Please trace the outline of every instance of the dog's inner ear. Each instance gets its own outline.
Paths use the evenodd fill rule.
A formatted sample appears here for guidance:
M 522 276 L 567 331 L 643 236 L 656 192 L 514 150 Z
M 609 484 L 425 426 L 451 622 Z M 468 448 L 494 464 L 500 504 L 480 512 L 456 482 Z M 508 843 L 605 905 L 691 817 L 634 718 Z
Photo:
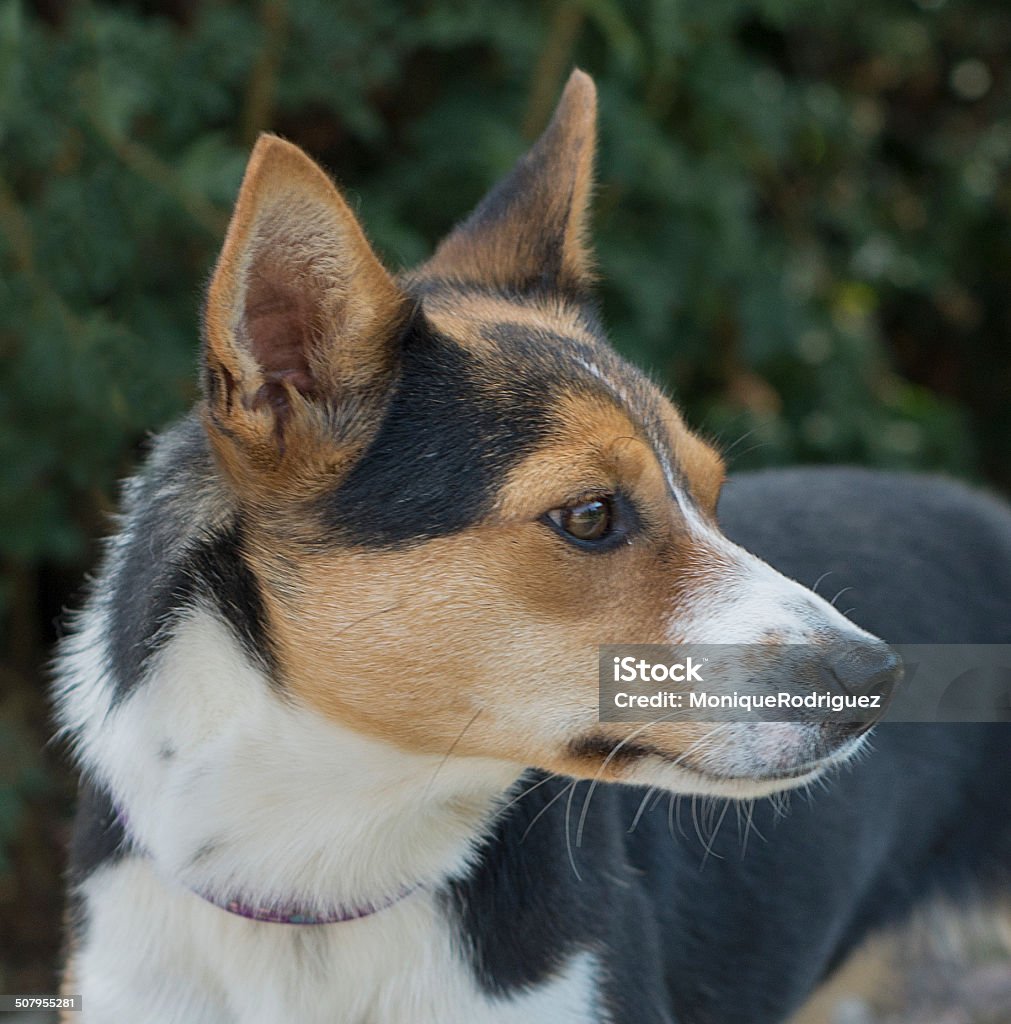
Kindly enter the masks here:
M 292 423 L 324 422 L 322 412 L 380 395 L 395 362 L 395 348 L 405 309 L 403 295 L 371 249 L 352 212 L 327 176 L 300 149 L 273 136 L 262 136 L 253 151 L 211 284 L 205 311 L 205 367 L 210 425 L 234 441 L 283 449 L 285 433 Z
M 471 215 L 444 239 L 429 262 L 421 269 L 421 275 L 489 284 L 509 290 L 541 288 L 582 292 L 590 285 L 592 257 L 584 236 L 591 191 L 596 129 L 596 91 L 591 78 L 577 69 L 570 77 L 551 122 L 532 148 L 481 202 Z

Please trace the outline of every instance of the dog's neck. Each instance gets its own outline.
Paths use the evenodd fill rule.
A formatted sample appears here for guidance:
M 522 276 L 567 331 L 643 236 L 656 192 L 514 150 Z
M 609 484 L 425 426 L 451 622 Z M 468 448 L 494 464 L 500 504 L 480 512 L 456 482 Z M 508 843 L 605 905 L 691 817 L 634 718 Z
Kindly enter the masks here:
M 84 763 L 108 789 L 129 821 L 131 835 L 164 876 L 217 902 L 273 907 L 297 905 L 305 914 L 333 914 L 333 908 L 378 905 L 415 886 L 435 888 L 444 880 L 462 874 L 484 835 L 500 799 L 519 775 L 519 769 L 499 762 L 414 755 L 334 725 L 286 701 L 244 653 L 225 625 L 209 612 L 196 610 L 180 621 L 152 667 L 151 676 L 121 704 L 111 708 L 98 671 L 100 653 L 83 641 L 65 665 L 85 685 L 64 690 L 62 717 L 75 734 Z M 101 636 L 102 623 L 94 620 L 81 635 Z

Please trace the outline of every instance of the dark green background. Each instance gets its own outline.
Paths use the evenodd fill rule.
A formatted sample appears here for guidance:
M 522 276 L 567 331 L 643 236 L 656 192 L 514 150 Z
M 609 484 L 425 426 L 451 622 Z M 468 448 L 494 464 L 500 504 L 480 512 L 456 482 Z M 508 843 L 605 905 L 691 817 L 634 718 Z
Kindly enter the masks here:
M 48 734 L 42 669 L 62 605 L 72 603 L 113 507 L 116 480 L 133 466 L 146 436 L 193 400 L 199 304 L 250 144 L 266 128 L 297 141 L 335 173 L 391 266 L 420 260 L 543 126 L 570 67 L 577 62 L 598 78 L 602 133 L 595 212 L 605 318 L 620 349 L 664 378 L 695 424 L 726 446 L 733 468 L 792 462 L 850 462 L 941 470 L 1011 489 L 1011 239 L 1008 214 L 1011 203 L 1011 6 L 1004 0 L 909 0 L 640 2 L 606 0 L 397 3 L 392 0 L 96 4 L 0 0 L 0 913 L 0 992 L 49 988 L 61 903 L 58 877 L 71 793 L 59 749 L 41 750 Z

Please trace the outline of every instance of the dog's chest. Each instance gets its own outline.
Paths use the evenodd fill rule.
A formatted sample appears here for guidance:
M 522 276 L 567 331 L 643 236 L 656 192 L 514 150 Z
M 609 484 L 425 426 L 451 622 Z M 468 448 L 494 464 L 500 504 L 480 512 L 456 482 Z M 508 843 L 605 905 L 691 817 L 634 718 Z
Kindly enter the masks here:
M 531 990 L 505 998 L 492 996 L 480 985 L 466 957 L 467 937 L 455 935 L 434 898 L 421 892 L 367 919 L 330 926 L 290 926 L 250 922 L 226 913 L 156 878 L 146 862 L 131 859 L 98 872 L 85 886 L 89 925 L 86 941 L 74 961 L 85 990 L 91 977 L 102 981 L 86 994 L 83 1024 L 150 1018 L 164 1024 L 275 1024 L 280 1021 L 326 1024 L 415 1024 L 423 1019 L 448 1024 L 587 1024 L 603 1019 L 597 1014 L 596 963 L 588 953 L 573 957 L 557 975 Z

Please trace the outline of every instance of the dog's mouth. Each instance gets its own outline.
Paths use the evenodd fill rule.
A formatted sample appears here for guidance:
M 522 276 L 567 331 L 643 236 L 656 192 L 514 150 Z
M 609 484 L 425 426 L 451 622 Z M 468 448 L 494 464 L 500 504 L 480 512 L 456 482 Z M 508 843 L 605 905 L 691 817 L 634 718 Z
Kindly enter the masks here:
M 692 779 L 700 780 L 708 790 L 725 791 L 730 795 L 761 795 L 747 791 L 758 790 L 767 793 L 803 784 L 816 778 L 833 765 L 841 764 L 858 752 L 865 742 L 866 728 L 835 742 L 820 739 L 814 752 L 795 761 L 772 764 L 756 762 L 745 770 L 720 770 L 686 754 L 675 754 L 649 743 L 617 740 L 605 736 L 592 734 L 578 739 L 569 745 L 569 756 L 587 767 L 587 775 L 640 784 L 643 769 L 648 768 L 651 784 L 665 786 L 664 777 L 669 776 L 668 787 L 675 791 L 684 786 L 690 789 Z
M 610 765 L 617 771 L 630 766 L 649 756 L 656 756 L 668 760 L 676 760 L 671 755 L 651 745 L 628 741 L 617 741 L 603 736 L 589 735 L 573 741 L 569 746 L 569 755 L 578 761 L 592 762 L 595 766 Z

